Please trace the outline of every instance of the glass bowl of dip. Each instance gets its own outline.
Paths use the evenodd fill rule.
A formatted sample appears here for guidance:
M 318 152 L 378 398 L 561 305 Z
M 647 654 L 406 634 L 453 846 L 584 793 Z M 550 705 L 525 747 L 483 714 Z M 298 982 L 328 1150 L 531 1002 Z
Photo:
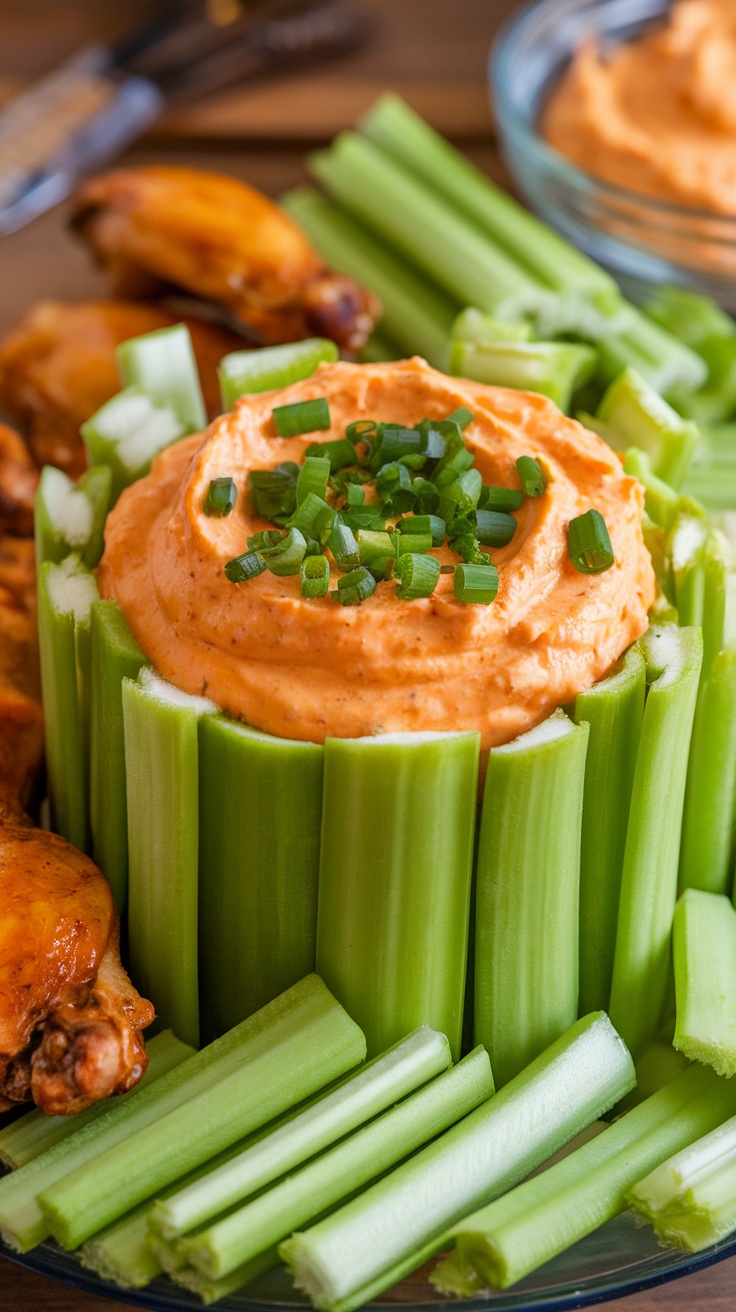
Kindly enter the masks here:
M 524 198 L 539 215 L 613 273 L 633 299 L 642 299 L 657 285 L 673 283 L 710 295 L 726 308 L 736 312 L 736 215 L 696 208 L 657 198 L 600 179 L 565 158 L 542 137 L 539 117 L 582 42 L 594 37 L 603 53 L 621 43 L 636 40 L 665 21 L 671 6 L 668 0 L 536 0 L 503 26 L 489 58 L 489 79 L 503 155 Z

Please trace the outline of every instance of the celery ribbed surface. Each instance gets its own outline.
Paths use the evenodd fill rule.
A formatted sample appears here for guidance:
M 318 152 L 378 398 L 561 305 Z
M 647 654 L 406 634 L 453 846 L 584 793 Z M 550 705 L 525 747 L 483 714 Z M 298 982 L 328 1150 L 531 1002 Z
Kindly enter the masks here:
M 673 1046 L 691 1060 L 709 1064 L 722 1076 L 730 1077 L 736 1074 L 736 911 L 726 896 L 690 888 L 683 893 L 675 909 L 673 932 L 673 957 L 676 998 L 676 1022 Z
M 679 875 L 680 888 L 697 888 L 713 893 L 730 893 L 733 873 L 733 834 L 736 799 L 736 645 L 732 645 L 713 658 L 708 676 L 700 688 L 692 733 L 685 799 Z
M 90 468 L 75 485 L 61 470 L 51 466 L 45 466 L 42 472 L 34 508 L 34 529 L 37 571 L 46 560 L 58 563 L 73 551 L 79 554 L 85 567 L 93 570 L 99 562 L 103 549 L 103 528 L 110 501 L 112 488 L 112 472 L 106 465 Z
M 333 362 L 339 358 L 339 349 L 333 341 L 322 338 L 312 338 L 284 345 L 240 351 L 229 354 L 220 361 L 218 372 L 223 408 L 226 412 L 232 410 L 240 396 L 283 387 L 312 375 L 321 361 Z
M 188 328 L 182 323 L 169 328 L 159 329 L 121 343 L 116 349 L 116 358 L 124 386 L 139 386 L 155 405 L 171 406 L 188 432 L 202 431 L 206 427 L 207 419 L 199 378 L 197 364 Z
M 736 1116 L 664 1162 L 630 1190 L 627 1201 L 652 1224 L 660 1243 L 697 1252 L 736 1231 Z

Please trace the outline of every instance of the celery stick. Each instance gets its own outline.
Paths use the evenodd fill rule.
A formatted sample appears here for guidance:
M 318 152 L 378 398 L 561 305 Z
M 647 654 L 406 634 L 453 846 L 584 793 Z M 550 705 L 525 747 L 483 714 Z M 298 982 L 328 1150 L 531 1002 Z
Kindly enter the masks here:
M 486 343 L 471 341 L 454 340 L 451 345 L 449 369 L 450 373 L 489 385 L 514 388 L 538 392 L 550 397 L 564 412 L 569 410 L 573 392 L 589 378 L 595 369 L 596 352 L 588 346 L 559 342 L 506 342 Z
M 275 1247 L 263 1252 L 226 1277 L 216 1280 L 208 1279 L 191 1267 L 185 1267 L 170 1274 L 174 1283 L 198 1295 L 205 1305 L 209 1305 L 239 1290 L 258 1276 L 278 1264 L 278 1256 Z
M 676 994 L 676 1025 L 673 1045 L 691 1060 L 706 1063 L 714 1068 L 718 1074 L 728 1077 L 736 1075 L 736 911 L 726 896 L 689 888 L 682 894 L 675 911 L 673 927 L 673 958 Z
M 720 1126 L 664 1162 L 629 1191 L 628 1202 L 651 1223 L 660 1242 L 697 1252 L 725 1237 L 736 1229 L 736 1116 Z
M 717 463 L 692 467 L 683 485 L 683 490 L 688 496 L 696 499 L 712 510 L 727 510 L 736 507 L 736 467 L 732 464 Z
M 159 329 L 123 342 L 116 349 L 116 359 L 124 387 L 134 386 L 140 388 L 155 406 L 167 406 L 172 408 L 187 432 L 199 432 L 206 427 L 207 419 L 191 337 L 187 325 L 179 324 L 169 328 Z
M 646 314 L 685 344 L 697 350 L 702 343 L 713 336 L 732 337 L 736 335 L 736 323 L 711 298 L 681 287 L 664 286 L 656 289 L 652 299 L 643 306 Z
M 42 472 L 34 509 L 34 522 L 37 572 L 43 562 L 48 560 L 58 564 L 68 555 L 76 551 L 86 568 L 93 569 L 99 562 L 103 549 L 103 530 L 112 491 L 112 471 L 103 465 L 89 469 L 76 485 L 60 470 L 52 466 L 45 466 Z
M 35 1109 L 0 1131 L 0 1162 L 12 1169 L 22 1167 L 87 1124 L 96 1120 L 110 1108 L 110 1103 L 103 1100 L 72 1117 L 47 1115 L 39 1109 Z M 134 1089 L 116 1099 L 116 1103 L 129 1099 L 192 1055 L 193 1049 L 176 1038 L 171 1030 L 166 1030 L 148 1040 L 146 1047 L 149 1063 L 143 1079 Z
M 736 337 L 724 337 L 716 336 L 705 339 L 697 348 L 708 369 L 708 380 L 697 392 L 678 398 L 678 405 L 684 414 L 701 424 L 717 424 L 731 418 L 736 410 Z
M 442 1072 L 452 1063 L 449 1045 L 445 1037 L 425 1025 L 284 1125 L 193 1185 L 154 1206 L 150 1224 L 167 1239 L 173 1239 L 198 1227 L 226 1209 L 248 1197 L 332 1144 Z
M 674 583 L 674 596 L 680 623 L 684 626 L 703 626 L 705 591 L 705 552 L 708 539 L 709 523 L 701 507 L 683 500 L 668 532 L 668 549 L 671 561 Z
M 707 538 L 704 553 L 703 644 L 703 678 L 710 673 L 713 661 L 719 652 L 736 641 L 736 552 L 725 534 L 718 529 L 712 529 Z
M 617 1108 L 617 1113 L 627 1111 L 642 1102 L 681 1074 L 689 1065 L 687 1059 L 672 1047 L 671 1034 L 667 1037 L 659 1036 L 645 1048 L 636 1063 L 637 1086 L 621 1101 Z
M 450 328 L 459 308 L 458 303 L 404 261 L 378 238 L 312 189 L 306 187 L 293 190 L 281 198 L 282 205 L 303 229 L 322 256 L 336 269 L 356 278 L 380 298 L 383 308 L 379 329 L 407 355 L 419 354 L 436 368 L 447 369 Z
M 607 441 L 612 434 L 614 448 L 624 453 L 630 446 L 637 446 L 649 455 L 655 475 L 675 489 L 680 487 L 689 469 L 699 438 L 697 426 L 682 418 L 634 368 L 626 368 L 610 385 L 600 403 L 596 415 L 604 427 Z
M 239 1062 L 199 1092 L 192 1090 L 183 1106 L 179 1104 L 128 1136 L 40 1194 L 41 1207 L 54 1237 L 66 1248 L 76 1247 L 147 1198 L 356 1066 L 365 1057 L 365 1037 L 317 976 L 309 976 L 238 1027 L 243 1033 Z
M 469 1210 L 504 1192 L 533 1170 L 627 1092 L 634 1083 L 634 1070 L 629 1053 L 603 1013 L 595 1013 L 577 1022 L 506 1087 L 444 1135 L 330 1217 L 281 1245 L 280 1254 L 294 1272 L 297 1285 L 308 1293 L 317 1307 L 347 1311 L 360 1305 L 367 1286 L 375 1294 L 387 1288 L 397 1277 L 397 1266 L 408 1260 L 410 1269 L 445 1244 L 447 1230 Z M 556 1167 L 539 1178 L 546 1179 Z
M 586 760 L 581 843 L 580 892 L 579 1009 L 582 1014 L 609 1005 L 617 920 L 626 836 L 625 818 L 629 812 L 637 750 L 643 717 L 645 690 L 645 662 L 638 648 L 630 648 L 610 676 L 575 698 L 574 722 L 589 724 L 589 736 Z
M 197 1047 L 199 1042 L 198 963 L 198 720 L 217 709 L 211 701 L 184 694 L 144 667 L 137 682 L 127 678 L 122 683 L 129 858 L 129 924 L 131 972 L 142 992 L 153 1001 L 161 1021 Z
M 90 615 L 91 657 L 90 702 L 90 818 L 93 857 L 111 885 L 118 910 L 122 915 L 127 905 L 128 859 L 127 809 L 122 689 L 123 679 L 136 679 L 146 659 L 134 638 L 122 610 L 113 600 L 102 600 L 93 603 Z
M 637 755 L 626 840 L 610 1003 L 611 1018 L 636 1057 L 661 1022 L 669 974 L 671 929 L 676 898 L 678 859 L 688 757 L 702 655 L 702 639 L 699 631 L 667 625 L 650 627 L 641 642 L 650 682 Z
M 486 1102 L 494 1091 L 488 1053 L 478 1047 L 463 1061 L 333 1148 L 252 1201 L 181 1244 L 189 1262 L 209 1278 L 221 1278 L 286 1236 L 296 1227 L 312 1219 L 387 1170 Z
M 504 1085 L 571 1024 L 578 1012 L 578 912 L 581 823 L 588 724 L 573 725 L 561 710 L 539 726 L 489 753 L 478 847 L 475 903 L 474 1040 L 488 1048 L 497 1085 Z
M 622 329 L 602 336 L 597 343 L 600 352 L 598 377 L 603 384 L 611 383 L 624 368 L 632 367 L 661 395 L 686 395 L 695 391 L 705 383 L 707 376 L 707 366 L 701 356 L 633 306 L 629 306 L 630 322 Z
M 322 361 L 333 362 L 339 358 L 339 351 L 335 342 L 322 338 L 311 338 L 289 344 L 235 352 L 227 355 L 220 362 L 218 371 L 223 409 L 230 412 L 241 395 L 281 388 L 311 375 Z
M 690 751 L 684 809 L 679 878 L 680 889 L 694 888 L 725 895 L 731 890 L 734 816 L 736 808 L 736 645 L 731 645 L 715 657 L 708 676 L 699 692 Z
M 337 202 L 354 214 L 460 301 L 502 318 L 517 318 L 556 299 L 555 295 L 504 251 L 497 248 L 476 226 L 417 177 L 400 166 L 393 157 L 366 139 L 345 131 L 334 139 L 331 148 L 310 157 L 309 169 Z
M 204 716 L 199 725 L 200 824 L 199 847 L 200 891 L 199 916 L 200 936 L 199 965 L 203 1034 L 211 1038 L 226 1030 L 314 969 L 324 748 L 315 744 L 272 737 L 252 731 L 221 716 Z
M 164 1271 L 164 1267 L 148 1241 L 147 1204 L 143 1204 L 115 1224 L 81 1247 L 79 1256 L 83 1267 L 96 1273 L 104 1279 L 113 1282 L 126 1289 L 143 1289 Z
M 471 1292 L 479 1285 L 507 1288 L 625 1209 L 627 1192 L 641 1177 L 671 1155 L 721 1123 L 736 1107 L 736 1085 L 722 1080 L 708 1067 L 693 1066 L 581 1148 L 534 1179 L 526 1182 L 454 1227 L 458 1255 L 438 1265 L 430 1280 L 445 1293 L 464 1294 L 463 1267 L 476 1273 Z
M 529 342 L 532 338 L 532 327 L 527 323 L 506 323 L 496 320 L 474 307 L 467 307 L 458 314 L 452 325 L 451 332 L 452 339 L 470 343 L 474 342 L 486 345 L 498 343 Z
M 426 184 L 455 205 L 533 275 L 556 292 L 577 294 L 590 299 L 604 312 L 614 312 L 620 304 L 620 293 L 612 277 L 524 208 L 488 179 L 395 95 L 383 95 L 359 124 L 360 130 L 374 143 L 388 152 L 423 179 Z
M 418 733 L 385 735 L 351 740 L 326 739 L 317 941 L 317 970 L 366 1032 L 369 1055 L 377 1054 L 422 1023 L 446 1033 L 455 1059 L 459 1052 L 463 1013 L 470 891 L 476 814 L 479 737 L 476 733 L 445 734 Z
M 44 712 L 48 786 L 54 828 L 82 851 L 87 850 L 89 842 L 89 823 L 87 797 L 88 775 L 88 755 L 77 663 L 76 628 L 89 625 L 90 606 L 99 596 L 93 575 L 86 570 L 76 554 L 71 554 L 58 565 L 49 561 L 42 565 L 38 582 L 38 613 L 41 677 Z
M 122 491 L 134 481 L 149 471 L 153 459 L 163 449 L 187 434 L 187 428 L 172 406 L 164 404 L 156 405 L 141 388 L 132 386 L 126 388 L 107 402 L 88 420 L 81 426 L 89 464 L 93 466 L 106 465 L 110 467 L 112 475 L 111 505 L 115 504 Z
M 655 524 L 664 529 L 669 529 L 676 515 L 680 500 L 676 491 L 654 474 L 650 458 L 646 452 L 636 447 L 629 447 L 625 453 L 624 472 L 640 480 L 645 490 L 645 506 L 646 512 Z M 581 422 L 585 422 L 584 417 L 580 416 Z

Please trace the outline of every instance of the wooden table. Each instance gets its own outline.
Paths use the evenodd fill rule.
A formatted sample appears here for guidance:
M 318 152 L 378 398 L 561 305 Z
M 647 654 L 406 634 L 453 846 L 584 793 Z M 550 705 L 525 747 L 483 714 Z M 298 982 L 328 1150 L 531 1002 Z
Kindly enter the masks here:
M 378 28 L 371 45 L 344 60 L 288 81 L 273 81 L 227 93 L 161 123 L 150 136 L 127 155 L 130 160 L 182 161 L 232 172 L 273 195 L 305 179 L 304 152 L 350 123 L 383 89 L 395 88 L 500 181 L 508 181 L 495 147 L 485 88 L 485 56 L 497 24 L 514 6 L 516 0 L 346 0 L 374 13 Z M 108 37 L 153 8 L 146 0 L 4 0 L 0 12 L 0 99 L 86 40 Z M 0 242 L 0 333 L 33 301 L 43 297 L 78 298 L 104 294 L 104 284 L 80 246 L 65 231 L 62 211 L 54 211 L 21 232 Z M 668 1309 L 697 1312 L 736 1312 L 736 1259 L 669 1285 L 620 1300 L 621 1312 L 663 1312 Z M 74 1291 L 0 1259 L 0 1312 L 114 1312 L 125 1305 Z

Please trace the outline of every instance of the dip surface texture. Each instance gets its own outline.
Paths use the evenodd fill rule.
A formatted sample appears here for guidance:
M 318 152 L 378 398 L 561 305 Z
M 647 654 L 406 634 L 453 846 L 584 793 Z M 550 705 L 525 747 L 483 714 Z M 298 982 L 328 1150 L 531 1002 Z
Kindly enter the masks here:
M 736 0 L 677 0 L 665 25 L 603 54 L 594 42 L 583 43 L 543 113 L 542 134 L 558 151 L 586 171 L 623 188 L 698 209 L 736 215 Z
M 623 651 L 645 630 L 655 578 L 640 528 L 644 492 L 605 444 L 539 395 L 487 387 L 447 377 L 415 359 L 385 365 L 326 364 L 311 378 L 280 391 L 248 396 L 200 436 L 180 441 L 157 458 L 150 474 L 125 491 L 107 521 L 105 553 L 98 572 L 101 595 L 118 600 L 139 643 L 159 673 L 186 691 L 213 698 L 227 713 L 274 735 L 318 741 L 391 732 L 480 730 L 484 748 L 512 739 L 607 673 Z M 454 598 L 452 575 L 443 575 L 432 598 L 398 602 L 393 581 L 379 582 L 376 593 L 359 607 L 343 607 L 330 598 L 303 600 L 297 578 L 264 573 L 240 585 L 229 581 L 222 570 L 228 559 L 247 551 L 247 536 L 269 525 L 249 511 L 247 471 L 302 458 L 307 445 L 344 436 L 345 424 L 363 417 L 412 425 L 426 416 L 440 420 L 463 404 L 475 414 L 464 435 L 485 482 L 520 488 L 514 460 L 523 453 L 539 458 L 548 478 L 544 495 L 524 501 L 512 543 L 491 553 L 501 575 L 497 599 L 490 605 L 463 604 Z M 609 571 L 592 577 L 575 572 L 567 552 L 567 523 L 594 505 L 605 515 L 617 561 Z M 291 439 L 275 437 L 272 406 L 326 395 L 333 428 Z M 211 479 L 231 476 L 238 486 L 238 503 L 227 519 L 207 518 L 203 509 Z M 446 546 L 434 552 L 445 563 L 459 560 Z

